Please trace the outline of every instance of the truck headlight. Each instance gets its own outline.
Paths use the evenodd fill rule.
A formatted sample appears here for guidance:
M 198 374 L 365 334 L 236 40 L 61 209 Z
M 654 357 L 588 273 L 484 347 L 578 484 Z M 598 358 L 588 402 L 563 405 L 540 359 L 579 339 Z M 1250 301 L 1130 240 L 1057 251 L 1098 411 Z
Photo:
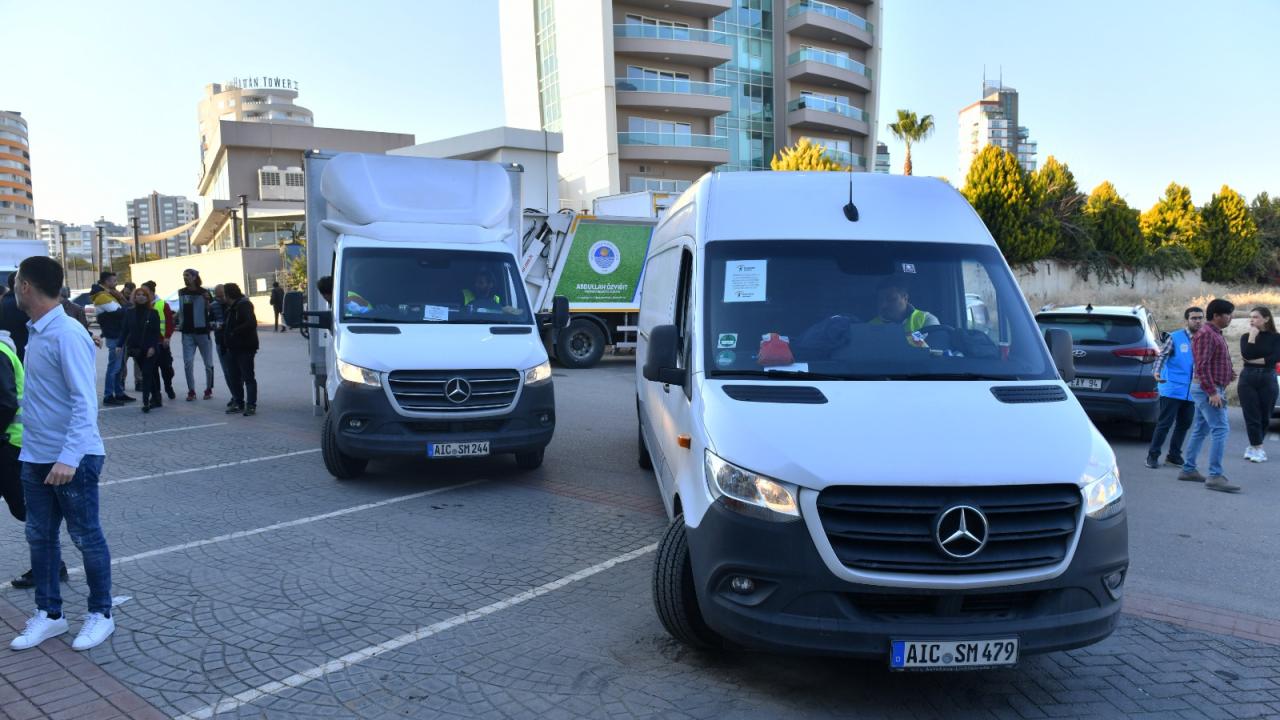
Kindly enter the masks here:
M 733 465 L 708 450 L 705 454 L 705 464 L 707 483 L 713 497 L 726 499 L 730 507 L 767 520 L 776 521 L 789 521 L 799 518 L 796 487 Z
M 1086 484 L 1082 490 L 1085 501 L 1085 510 L 1088 517 L 1097 520 L 1102 520 L 1115 516 L 1124 509 L 1123 489 L 1120 480 L 1118 467 L 1113 465 L 1109 471 Z
M 543 384 L 550 381 L 552 377 L 552 370 L 549 360 L 524 371 L 524 382 L 526 386 L 534 386 Z
M 336 362 L 338 373 L 342 380 L 355 384 L 373 387 L 381 387 L 381 382 L 379 374 L 375 371 L 345 362 L 339 359 Z

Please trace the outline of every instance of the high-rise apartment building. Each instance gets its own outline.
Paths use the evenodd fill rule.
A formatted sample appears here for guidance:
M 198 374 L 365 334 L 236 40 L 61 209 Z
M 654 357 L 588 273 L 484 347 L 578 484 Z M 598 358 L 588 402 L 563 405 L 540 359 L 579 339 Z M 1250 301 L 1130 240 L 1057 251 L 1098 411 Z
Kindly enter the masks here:
M 888 175 L 891 171 L 891 159 L 889 150 L 886 144 L 881 142 L 877 142 L 874 166 L 874 172 Z
M 49 256 L 63 262 L 67 273 L 66 285 L 71 288 L 85 288 L 97 278 L 92 274 L 98 266 L 98 256 L 100 247 L 107 265 L 122 258 L 131 257 L 131 245 L 120 238 L 129 238 L 129 230 L 122 225 L 101 219 L 93 223 L 68 223 L 60 221 L 42 219 L 37 221 L 37 235 L 46 245 Z M 99 245 L 99 226 L 101 226 L 101 245 Z
M 294 80 L 276 77 L 254 76 L 233 79 L 225 83 L 213 83 L 205 86 L 205 94 L 197 106 L 201 140 L 201 161 L 210 146 L 211 139 L 217 134 L 217 123 L 223 120 L 241 122 L 269 123 L 310 126 L 314 124 L 313 112 L 295 104 L 299 91 L 298 83 Z
M 1014 88 L 988 84 L 984 81 L 982 99 L 962 109 L 959 114 L 959 159 L 957 181 L 958 185 L 963 185 L 973 159 L 986 145 L 995 145 L 1008 152 L 1015 154 L 1021 166 L 1028 172 L 1036 170 L 1037 144 L 1030 140 L 1028 128 L 1019 124 L 1018 93 Z
M 140 235 L 156 234 L 179 227 L 197 219 L 197 204 L 182 196 L 169 196 L 153 192 L 146 196 L 128 201 L 126 205 L 126 217 L 138 219 L 138 230 Z M 158 252 L 164 257 L 172 257 L 190 254 L 193 250 L 191 240 L 193 230 L 189 229 L 163 241 L 164 247 L 158 249 L 154 243 L 142 249 L 152 254 Z
M 27 122 L 19 112 L 0 111 L 0 239 L 38 239 L 38 230 L 35 219 Z
M 503 0 L 500 16 L 506 126 L 535 128 L 563 134 L 564 149 L 559 158 L 561 206 L 589 210 L 593 198 L 628 190 L 680 191 L 709 170 L 765 170 L 776 151 L 805 137 L 825 146 L 834 159 L 864 171 L 871 169 L 876 143 L 881 2 L 873 0 Z

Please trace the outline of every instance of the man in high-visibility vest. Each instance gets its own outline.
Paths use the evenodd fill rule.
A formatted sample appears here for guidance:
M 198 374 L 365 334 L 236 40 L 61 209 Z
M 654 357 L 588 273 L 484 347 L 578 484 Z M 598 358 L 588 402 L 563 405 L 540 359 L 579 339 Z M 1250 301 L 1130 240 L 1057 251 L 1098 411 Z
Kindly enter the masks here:
M 170 350 L 170 339 L 175 330 L 176 325 L 174 313 L 163 298 L 158 297 L 155 281 L 147 281 L 142 284 L 148 288 L 156 299 L 153 303 L 157 313 L 160 315 L 162 340 L 161 345 L 157 354 L 160 372 L 166 394 L 170 400 L 176 399 L 176 393 L 172 385 L 175 374 L 173 363 L 173 356 Z
M 917 347 L 927 347 L 926 337 L 920 332 L 923 328 L 938 325 L 939 321 L 933 314 L 916 308 L 911 304 L 906 281 L 895 278 L 888 278 L 880 283 L 877 288 L 878 316 L 870 321 L 873 324 L 901 324 L 908 343 Z

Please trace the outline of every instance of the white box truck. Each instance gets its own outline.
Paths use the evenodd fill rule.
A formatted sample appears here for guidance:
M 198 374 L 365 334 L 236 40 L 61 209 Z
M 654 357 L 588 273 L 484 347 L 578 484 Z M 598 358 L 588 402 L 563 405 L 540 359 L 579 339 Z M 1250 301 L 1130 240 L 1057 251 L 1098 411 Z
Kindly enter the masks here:
M 19 264 L 28 257 L 35 256 L 48 256 L 48 249 L 44 241 L 36 240 L 7 239 L 0 239 L 0 283 L 7 283 L 9 275 L 17 271 Z
M 306 154 L 308 299 L 307 323 L 317 405 L 326 411 L 322 440 L 323 459 L 330 473 L 341 480 L 361 475 L 370 459 L 398 455 L 437 459 L 512 454 L 521 469 L 538 468 L 555 427 L 555 407 L 550 365 L 518 265 L 520 215 L 511 198 L 518 180 L 497 163 L 313 151 Z M 333 279 L 330 298 L 322 298 L 315 282 L 326 275 Z M 562 326 L 567 320 L 567 303 L 551 303 Z M 302 321 L 300 308 L 294 307 L 291 325 Z

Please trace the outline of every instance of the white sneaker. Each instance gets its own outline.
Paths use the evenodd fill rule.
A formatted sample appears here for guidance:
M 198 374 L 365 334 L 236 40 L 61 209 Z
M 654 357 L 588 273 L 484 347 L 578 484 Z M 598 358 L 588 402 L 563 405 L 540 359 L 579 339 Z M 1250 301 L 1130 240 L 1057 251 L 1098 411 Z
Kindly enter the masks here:
M 1254 454 L 1253 462 L 1259 463 L 1266 462 L 1268 458 L 1265 449 L 1259 447 Z
M 46 612 L 39 609 L 34 616 L 27 621 L 24 631 L 10 642 L 10 648 L 16 651 L 29 649 L 37 646 L 47 639 L 61 635 L 67 632 L 69 628 L 65 615 L 55 620 L 49 618 Z
M 85 616 L 83 625 L 73 644 L 73 649 L 79 651 L 89 650 L 101 644 L 114 632 L 115 626 L 114 619 L 98 613 L 91 613 Z
M 1244 452 L 1243 457 L 1245 460 L 1252 461 L 1254 460 L 1255 450 L 1252 446 L 1248 446 Z

